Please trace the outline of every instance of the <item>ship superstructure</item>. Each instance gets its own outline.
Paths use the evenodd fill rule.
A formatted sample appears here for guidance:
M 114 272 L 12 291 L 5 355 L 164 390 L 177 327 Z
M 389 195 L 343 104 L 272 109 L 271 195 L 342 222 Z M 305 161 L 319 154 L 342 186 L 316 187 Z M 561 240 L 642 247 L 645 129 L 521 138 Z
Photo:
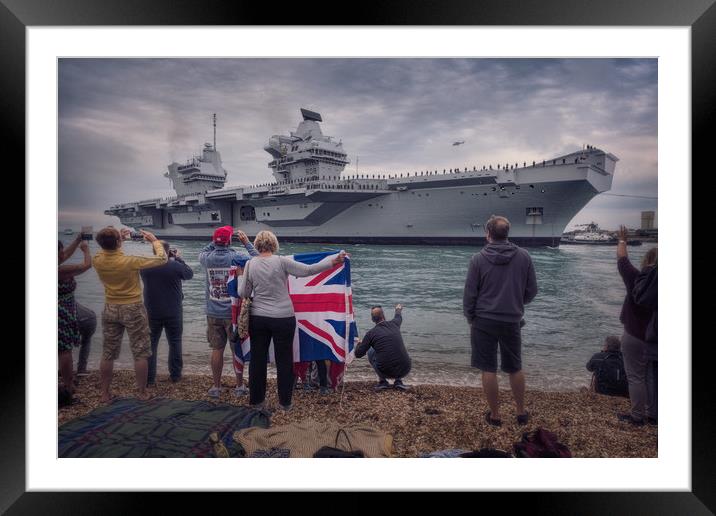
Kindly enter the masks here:
M 591 146 L 548 160 L 423 171 L 408 173 L 342 174 L 349 160 L 341 142 L 324 135 L 319 124 L 323 120 L 319 113 L 301 108 L 303 119 L 290 135 L 272 135 L 264 149 L 271 157 L 272 182 L 259 185 L 223 188 L 227 176 L 215 145 L 206 144 L 201 158 L 182 165 L 172 162 L 166 175 L 172 179 L 177 196 L 115 205 L 104 213 L 118 216 L 123 224 L 151 228 L 157 235 L 168 238 L 206 238 L 216 226 L 231 225 L 253 235 L 263 229 L 271 230 L 283 241 L 347 243 L 423 244 L 484 244 L 484 224 L 491 214 L 505 215 L 511 222 L 510 240 L 529 245 L 557 245 L 567 224 L 596 194 L 610 190 L 617 157 Z

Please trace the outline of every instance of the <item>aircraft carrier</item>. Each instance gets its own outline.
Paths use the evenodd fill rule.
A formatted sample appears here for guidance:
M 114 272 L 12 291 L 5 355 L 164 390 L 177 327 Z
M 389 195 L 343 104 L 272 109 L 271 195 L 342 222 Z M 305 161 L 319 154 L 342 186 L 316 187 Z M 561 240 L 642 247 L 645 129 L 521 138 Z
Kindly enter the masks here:
M 557 246 L 568 223 L 594 196 L 611 188 L 617 156 L 588 145 L 569 154 L 539 161 L 396 173 L 342 174 L 349 161 L 342 142 L 322 133 L 320 113 L 301 109 L 302 120 L 291 134 L 271 136 L 264 150 L 272 157 L 267 166 L 272 170 L 273 181 L 258 185 L 225 187 L 228 172 L 223 168 L 220 154 L 216 147 L 216 118 L 214 114 L 214 143 L 206 143 L 200 154 L 183 163 L 171 163 L 166 174 L 177 195 L 113 205 L 104 214 L 117 216 L 124 225 L 150 230 L 160 237 L 170 239 L 208 239 L 216 227 L 230 225 L 252 236 L 261 230 L 271 230 L 281 241 L 297 242 L 456 245 L 482 245 L 485 241 L 484 224 L 493 213 L 505 216 L 511 221 L 510 239 L 519 245 L 536 246 Z

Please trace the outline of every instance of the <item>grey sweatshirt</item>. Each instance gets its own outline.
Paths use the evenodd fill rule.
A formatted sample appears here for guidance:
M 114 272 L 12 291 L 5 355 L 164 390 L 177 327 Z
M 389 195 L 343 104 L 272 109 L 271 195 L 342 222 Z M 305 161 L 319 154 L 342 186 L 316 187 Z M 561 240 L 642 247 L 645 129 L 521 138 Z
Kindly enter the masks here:
M 250 297 L 253 291 L 253 300 L 251 306 L 251 315 L 278 318 L 291 317 L 295 315 L 287 287 L 288 275 L 303 277 L 313 275 L 332 268 L 334 256 L 329 256 L 312 265 L 303 264 L 285 256 L 273 255 L 269 257 L 256 256 L 247 263 L 244 274 L 245 280 L 240 294 L 242 298 Z
M 535 270 L 530 256 L 528 252 L 509 241 L 490 243 L 471 258 L 464 289 L 463 304 L 464 315 L 470 323 L 477 317 L 506 322 L 519 322 L 524 314 L 524 305 L 532 301 L 537 293 L 537 286 Z

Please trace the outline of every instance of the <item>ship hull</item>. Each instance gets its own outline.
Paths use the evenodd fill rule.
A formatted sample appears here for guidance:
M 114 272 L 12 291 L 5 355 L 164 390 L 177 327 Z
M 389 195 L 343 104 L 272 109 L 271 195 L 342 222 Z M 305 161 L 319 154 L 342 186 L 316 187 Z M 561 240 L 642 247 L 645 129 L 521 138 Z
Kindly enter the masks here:
M 599 192 L 587 179 L 566 182 L 540 183 L 533 188 L 523 184 L 519 189 L 510 188 L 501 195 L 492 191 L 492 187 L 483 185 L 417 189 L 380 195 L 351 205 L 325 222 L 317 225 L 284 225 L 279 221 L 242 221 L 240 216 L 242 208 L 251 205 L 261 217 L 262 202 L 238 201 L 217 201 L 209 204 L 222 214 L 222 220 L 214 223 L 191 226 L 170 223 L 169 213 L 163 209 L 159 215 L 160 223 L 145 226 L 164 239 L 207 239 L 218 225 L 230 225 L 252 236 L 262 230 L 270 230 L 285 242 L 315 242 L 349 244 L 353 243 L 399 245 L 484 245 L 485 224 L 491 215 L 498 214 L 507 217 L 511 223 L 510 237 L 516 244 L 534 246 L 557 245 L 567 224 Z M 270 205 L 272 210 L 290 210 L 296 203 L 288 199 L 279 199 Z M 537 220 L 528 216 L 529 208 L 540 208 L 541 215 Z

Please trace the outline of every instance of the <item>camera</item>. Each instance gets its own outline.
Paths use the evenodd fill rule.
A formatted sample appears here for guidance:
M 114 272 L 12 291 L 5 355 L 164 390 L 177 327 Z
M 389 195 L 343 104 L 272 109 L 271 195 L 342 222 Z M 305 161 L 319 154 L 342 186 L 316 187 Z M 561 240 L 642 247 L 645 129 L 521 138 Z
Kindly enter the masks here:
M 81 239 L 87 241 L 91 241 L 93 238 L 92 230 L 92 226 L 83 226 L 81 229 Z

